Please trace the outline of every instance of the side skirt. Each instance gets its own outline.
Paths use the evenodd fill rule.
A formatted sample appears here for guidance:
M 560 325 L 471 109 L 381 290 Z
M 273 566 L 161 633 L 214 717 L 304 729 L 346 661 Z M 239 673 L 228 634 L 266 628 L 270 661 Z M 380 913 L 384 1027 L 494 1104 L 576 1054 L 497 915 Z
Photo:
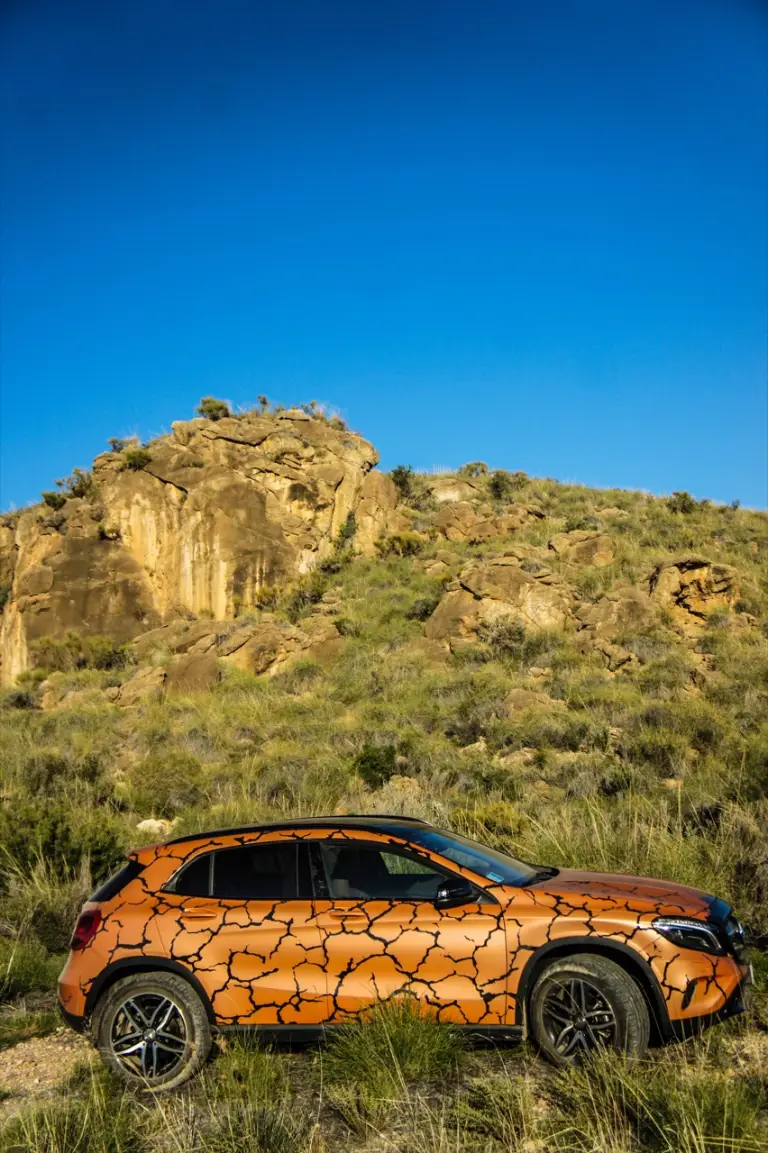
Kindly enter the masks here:
M 214 1033 L 226 1036 L 259 1036 L 281 1042 L 308 1042 L 321 1039 L 328 1035 L 338 1031 L 345 1024 L 351 1023 L 355 1018 L 351 1016 L 348 1022 L 313 1025 L 217 1025 L 213 1027 Z M 471 1039 L 488 1042 L 505 1043 L 517 1043 L 523 1039 L 524 1032 L 521 1026 L 490 1026 L 458 1025 L 454 1026 Z

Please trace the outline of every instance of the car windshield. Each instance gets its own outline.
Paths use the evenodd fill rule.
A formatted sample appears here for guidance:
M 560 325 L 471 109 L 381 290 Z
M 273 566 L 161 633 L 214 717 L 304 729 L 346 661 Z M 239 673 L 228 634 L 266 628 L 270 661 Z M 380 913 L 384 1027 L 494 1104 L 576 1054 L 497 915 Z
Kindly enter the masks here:
M 521 885 L 529 882 L 542 870 L 518 860 L 507 854 L 457 834 L 422 826 L 409 827 L 406 833 L 402 826 L 391 830 L 395 835 L 406 836 L 410 841 L 440 855 L 459 866 L 472 871 L 498 884 Z

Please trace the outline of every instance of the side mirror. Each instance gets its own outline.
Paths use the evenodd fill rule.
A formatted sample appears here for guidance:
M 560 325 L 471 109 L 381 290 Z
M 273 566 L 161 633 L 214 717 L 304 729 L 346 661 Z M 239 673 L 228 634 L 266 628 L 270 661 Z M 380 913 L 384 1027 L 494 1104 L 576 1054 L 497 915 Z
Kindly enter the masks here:
M 477 895 L 472 885 L 463 878 L 455 878 L 445 882 L 438 888 L 434 903 L 437 909 L 447 909 L 477 902 Z

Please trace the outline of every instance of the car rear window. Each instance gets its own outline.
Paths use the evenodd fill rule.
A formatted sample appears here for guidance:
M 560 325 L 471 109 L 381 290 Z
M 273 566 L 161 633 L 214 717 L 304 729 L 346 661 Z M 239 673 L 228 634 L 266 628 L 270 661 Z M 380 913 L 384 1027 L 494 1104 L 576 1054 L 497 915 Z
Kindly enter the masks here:
M 99 888 L 93 894 L 89 899 L 91 902 L 102 903 L 109 901 L 119 893 L 126 885 L 139 876 L 145 867 L 136 860 L 129 860 L 122 869 L 111 877 Z

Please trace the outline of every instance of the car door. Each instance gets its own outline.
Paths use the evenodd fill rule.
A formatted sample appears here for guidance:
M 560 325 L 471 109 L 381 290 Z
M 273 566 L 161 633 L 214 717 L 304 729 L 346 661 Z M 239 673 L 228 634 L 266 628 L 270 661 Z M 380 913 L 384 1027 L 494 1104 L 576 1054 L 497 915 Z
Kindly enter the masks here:
M 164 895 L 168 906 L 161 917 L 163 941 L 169 956 L 192 970 L 207 992 L 218 1022 L 242 1025 L 315 1025 L 328 1018 L 327 979 L 323 964 L 322 937 L 313 908 L 305 845 L 295 840 L 273 840 L 223 847 L 194 858 L 174 879 L 171 892 Z
M 452 908 L 437 908 L 434 901 L 439 887 L 458 876 L 426 857 L 390 844 L 346 839 L 313 842 L 309 847 L 316 898 L 317 922 L 322 931 L 330 1003 L 329 1020 L 339 1021 L 376 1001 L 401 993 L 414 996 L 434 1009 L 441 1020 L 464 1024 L 495 1026 L 507 1023 L 507 948 L 501 908 L 491 897 L 476 888 L 469 902 Z

